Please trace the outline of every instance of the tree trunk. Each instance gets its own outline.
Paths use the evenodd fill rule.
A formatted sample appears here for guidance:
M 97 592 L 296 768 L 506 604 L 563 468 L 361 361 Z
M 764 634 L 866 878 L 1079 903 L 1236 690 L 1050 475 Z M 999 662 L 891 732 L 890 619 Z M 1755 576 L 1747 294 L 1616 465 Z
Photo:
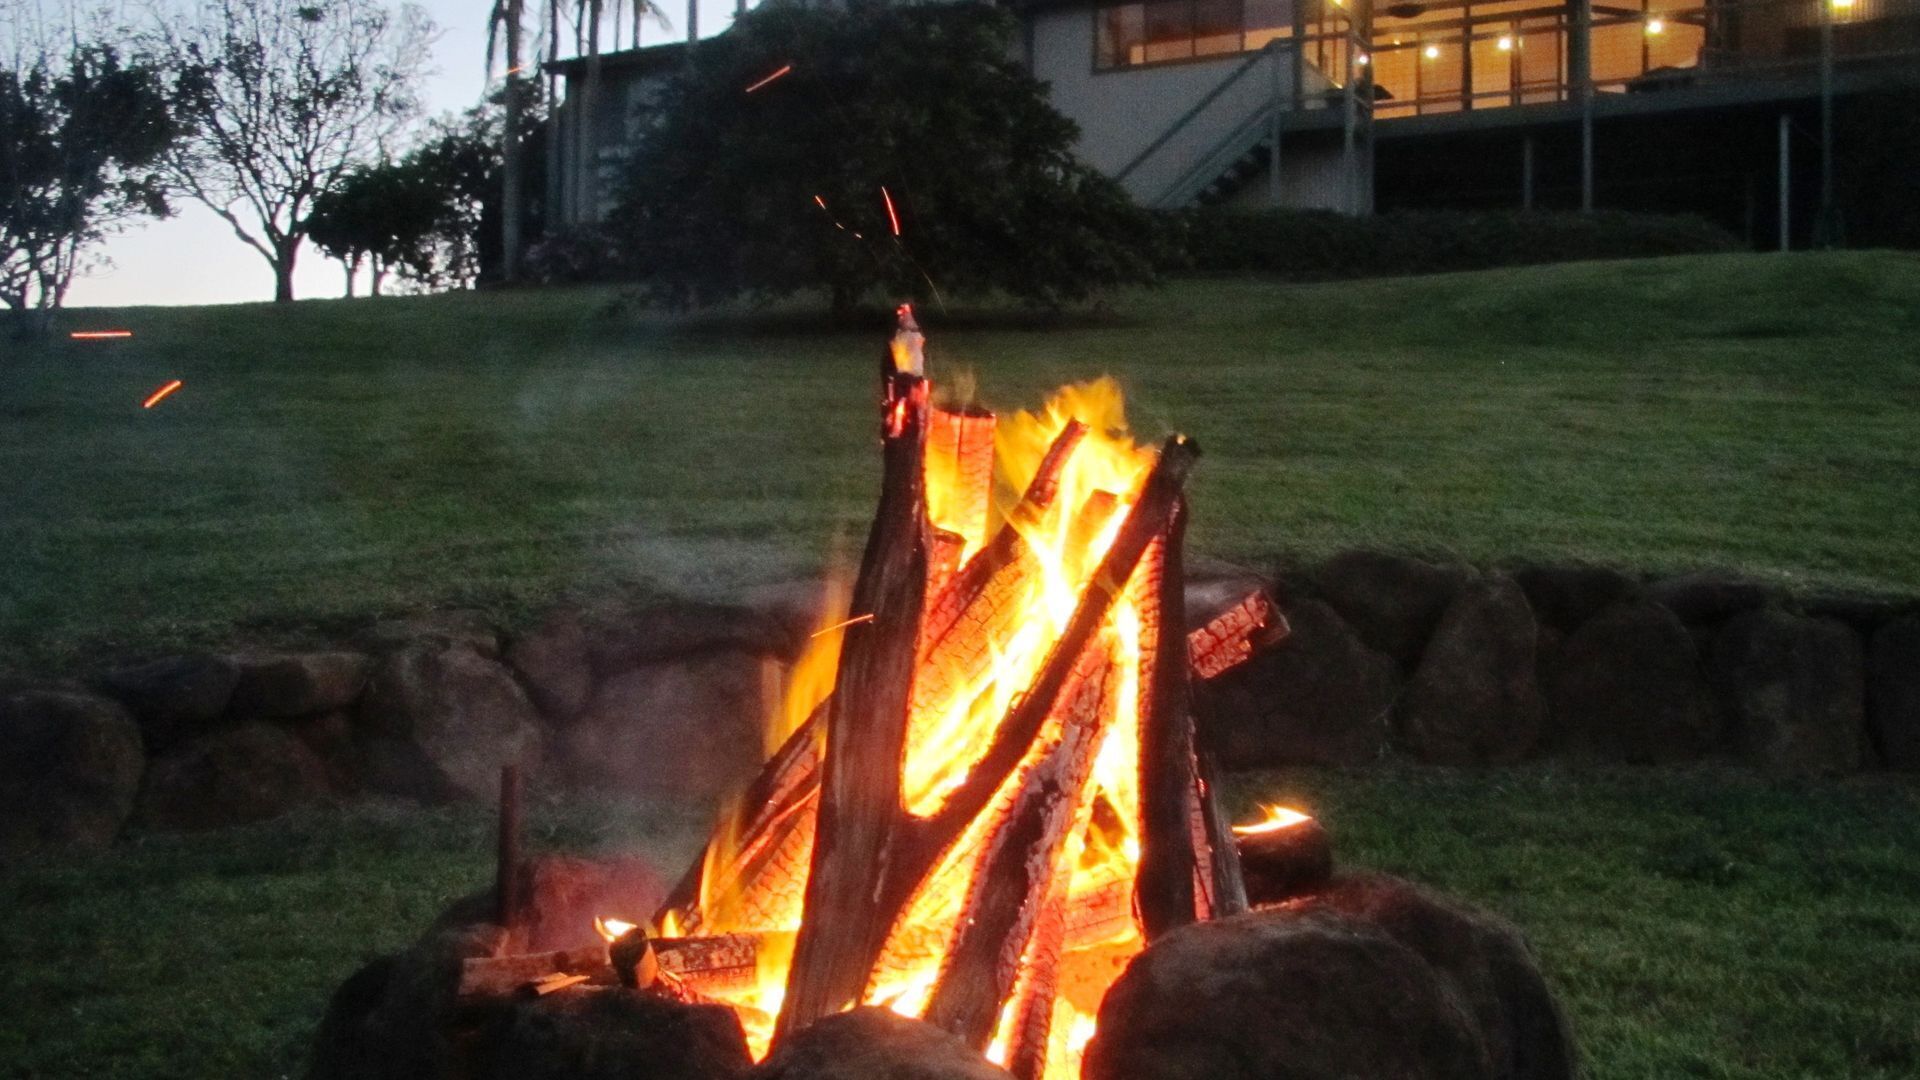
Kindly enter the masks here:
M 507 66 L 502 161 L 502 250 L 500 276 L 503 282 L 515 281 L 522 241 L 523 171 L 524 153 L 520 137 L 523 79 L 520 70 L 523 65 L 521 31 L 522 5 L 517 1 L 509 6 L 506 32 Z
M 358 257 L 348 260 L 343 260 L 343 265 L 345 269 L 345 286 L 344 297 L 350 299 L 355 297 L 355 279 L 362 260 Z
M 386 263 L 376 256 L 371 261 L 369 295 L 376 298 L 382 296 L 382 284 L 387 271 Z
M 273 261 L 275 276 L 275 302 L 290 302 L 294 300 L 293 278 L 298 250 L 298 238 L 280 242 L 275 245 L 276 256 Z

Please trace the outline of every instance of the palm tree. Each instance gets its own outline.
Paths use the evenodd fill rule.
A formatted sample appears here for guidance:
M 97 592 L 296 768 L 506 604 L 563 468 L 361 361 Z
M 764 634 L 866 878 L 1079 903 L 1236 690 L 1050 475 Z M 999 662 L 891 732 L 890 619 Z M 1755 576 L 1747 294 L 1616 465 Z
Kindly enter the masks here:
M 486 56 L 487 70 L 491 72 L 503 32 L 505 41 L 505 110 L 502 150 L 503 203 L 502 208 L 502 278 L 509 282 L 514 280 L 521 255 L 523 191 L 523 150 L 520 139 L 524 58 L 522 46 L 522 24 L 525 0 L 494 0 L 489 22 Z

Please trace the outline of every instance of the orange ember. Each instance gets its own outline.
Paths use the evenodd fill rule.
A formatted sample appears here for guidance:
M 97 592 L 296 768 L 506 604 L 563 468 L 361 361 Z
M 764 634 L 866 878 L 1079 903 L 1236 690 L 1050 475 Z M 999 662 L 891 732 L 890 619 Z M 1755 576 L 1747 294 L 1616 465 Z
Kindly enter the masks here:
M 143 408 L 150 409 L 184 385 L 182 380 L 176 379 L 170 381 L 159 388 L 143 402 Z
M 102 340 L 131 338 L 134 334 L 128 330 L 106 330 L 104 331 L 81 331 L 71 332 L 69 338 L 75 340 Z
M 793 66 L 789 65 L 785 65 L 761 79 L 748 86 L 744 92 L 748 94 L 752 94 L 778 79 L 790 73 Z
M 1311 816 L 1295 809 L 1276 805 L 1267 805 L 1262 807 L 1266 816 L 1263 820 L 1247 825 L 1237 825 L 1232 827 L 1232 832 L 1237 835 L 1246 836 L 1257 835 L 1275 832 L 1312 820 Z

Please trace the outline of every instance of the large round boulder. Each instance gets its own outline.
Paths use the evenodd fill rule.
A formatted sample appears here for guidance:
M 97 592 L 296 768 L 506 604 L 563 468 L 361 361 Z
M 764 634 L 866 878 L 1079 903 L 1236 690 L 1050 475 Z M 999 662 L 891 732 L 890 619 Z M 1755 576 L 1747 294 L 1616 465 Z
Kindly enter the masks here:
M 764 756 L 763 741 L 781 689 L 778 663 L 766 654 L 724 650 L 645 665 L 611 677 L 598 686 L 584 711 L 561 735 L 565 770 L 577 785 L 634 794 L 711 797 L 751 778 Z
M 660 996 L 613 987 L 563 992 L 515 1005 L 491 1049 L 490 1057 L 472 1074 L 479 1080 L 726 1080 L 746 1075 L 752 1064 L 738 1018 L 730 1007 L 717 1004 L 684 1004 Z
M 500 768 L 510 763 L 530 767 L 539 761 L 542 739 L 537 713 L 507 668 L 465 645 L 423 641 L 389 654 L 374 672 L 358 710 L 367 745 L 369 783 L 400 795 L 465 797 L 487 800 L 498 798 Z
M 304 741 L 287 729 L 267 724 L 249 724 L 203 736 L 152 760 L 139 799 L 139 824 L 159 830 L 197 830 L 266 820 L 325 798 L 329 791 L 326 767 Z
M 1581 564 L 1550 564 L 1523 567 L 1514 571 L 1513 577 L 1523 591 L 1538 622 L 1563 634 L 1570 632 L 1607 607 L 1633 598 L 1641 589 L 1639 582 L 1613 568 Z
M 593 672 L 586 631 L 577 615 L 569 611 L 560 611 L 551 614 L 531 631 L 515 639 L 506 650 L 506 660 L 520 676 L 533 702 L 549 720 L 570 721 L 585 708 L 593 686 Z
M 112 701 L 81 693 L 46 690 L 24 690 L 0 697 L 0 863 L 29 853 L 105 847 L 113 841 L 131 814 L 146 762 L 140 729 L 124 709 Z
M 1442 617 L 1398 706 L 1398 725 L 1402 746 L 1418 759 L 1443 764 L 1511 763 L 1527 756 L 1535 747 L 1541 729 L 1542 701 L 1536 675 L 1537 632 L 1532 609 L 1520 586 L 1506 575 L 1492 574 L 1473 580 L 1460 590 Z
M 1904 771 L 1920 771 L 1920 615 L 1908 615 L 1888 621 L 1875 632 L 1870 647 L 1868 693 L 1871 729 L 1886 767 Z
M 1374 761 L 1386 751 L 1389 715 L 1401 684 L 1394 661 L 1363 644 L 1328 604 L 1306 599 L 1285 611 L 1291 630 L 1289 636 L 1205 684 L 1195 704 L 1225 767 L 1239 769 L 1304 764 L 1360 765 Z
M 1391 657 L 1405 670 L 1411 670 L 1448 603 L 1470 574 L 1460 566 L 1438 566 L 1412 557 L 1353 549 L 1336 555 L 1321 566 L 1314 577 L 1319 590 L 1368 646 Z
M 1378 929 L 1328 911 L 1301 915 L 1283 911 L 1262 911 L 1183 927 L 1165 935 L 1133 961 L 1103 1000 L 1081 1074 L 1088 1080 L 1341 1080 L 1360 1076 L 1408 1080 L 1487 1080 L 1493 1075 L 1490 1055 L 1471 1010 L 1424 957 Z
M 230 657 L 207 654 L 194 654 L 163 658 L 111 671 L 100 679 L 101 688 L 127 706 L 139 724 L 150 752 L 158 753 L 214 726 L 226 712 L 240 679 L 240 666 Z
M 1673 613 L 1653 602 L 1638 600 L 1611 606 L 1567 636 L 1547 665 L 1545 687 L 1551 726 L 1549 741 L 1556 748 L 1610 762 L 1663 763 L 1695 758 L 1714 748 L 1717 737 L 1716 711 L 1691 635 Z
M 1802 617 L 1769 606 L 1733 618 L 1716 639 L 1710 663 L 1712 677 L 1742 755 L 1757 764 L 1792 773 L 1834 775 L 1859 770 L 1866 745 L 1864 648 L 1857 634 L 1842 621 Z
M 343 651 L 305 653 L 263 653 L 238 657 L 239 677 L 230 706 L 231 713 L 241 720 L 301 717 L 352 707 L 365 685 L 372 661 L 361 653 Z
M 864 1007 L 819 1019 L 783 1041 L 769 1057 L 748 1075 L 751 1080 L 1009 1080 L 1009 1073 L 997 1067 L 953 1034 L 927 1023 L 898 1015 L 884 1008 Z

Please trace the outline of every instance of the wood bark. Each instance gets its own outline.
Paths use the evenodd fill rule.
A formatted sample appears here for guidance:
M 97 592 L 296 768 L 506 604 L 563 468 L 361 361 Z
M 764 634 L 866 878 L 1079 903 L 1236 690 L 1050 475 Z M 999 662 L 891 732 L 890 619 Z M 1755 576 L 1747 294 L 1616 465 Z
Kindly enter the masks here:
M 1193 922 L 1199 913 L 1195 895 L 1195 869 L 1200 856 L 1195 849 L 1189 811 L 1195 784 L 1193 725 L 1189 687 L 1188 641 L 1178 622 L 1184 595 L 1184 559 L 1185 501 L 1175 505 L 1167 531 L 1155 603 L 1159 616 L 1152 642 L 1142 642 L 1153 651 L 1141 720 L 1138 776 L 1141 817 L 1140 826 L 1141 858 L 1136 877 L 1136 896 L 1143 929 L 1149 943 L 1170 929 Z
M 495 923 L 510 930 L 519 924 L 524 908 L 523 881 L 520 871 L 524 838 L 523 783 L 518 764 L 507 764 L 501 768 L 498 814 L 495 896 L 496 906 Z
M 884 879 L 900 823 L 901 773 L 911 687 L 924 602 L 927 562 L 924 463 L 928 385 L 922 377 L 896 371 L 890 354 L 883 373 L 883 489 L 853 593 L 851 611 L 875 617 L 847 628 L 828 714 L 820 800 L 801 922 L 775 1041 L 821 1016 L 840 1011 L 859 1000 L 888 923 L 873 911 L 874 882 Z

